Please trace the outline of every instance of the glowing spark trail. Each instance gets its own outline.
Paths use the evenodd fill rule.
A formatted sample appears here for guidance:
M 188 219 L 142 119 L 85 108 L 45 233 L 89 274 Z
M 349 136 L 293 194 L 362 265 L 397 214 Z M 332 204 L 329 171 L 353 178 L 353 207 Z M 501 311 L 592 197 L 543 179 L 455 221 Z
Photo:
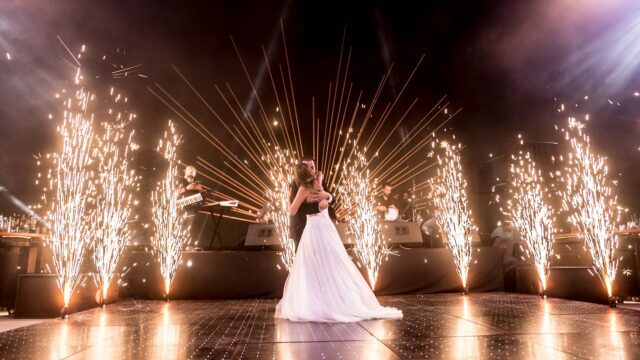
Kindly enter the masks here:
M 181 137 L 177 134 L 173 123 L 169 121 L 169 130 L 164 132 L 164 138 L 159 141 L 158 151 L 164 154 L 164 158 L 168 161 L 168 167 L 164 179 L 158 183 L 156 190 L 152 193 L 153 211 L 153 218 L 155 225 L 155 235 L 152 239 L 153 249 L 159 263 L 165 287 L 165 296 L 168 297 L 171 284 L 181 259 L 183 247 L 189 242 L 189 229 L 185 224 L 185 217 L 179 213 L 176 205 L 178 184 L 178 173 L 177 148 L 182 141 Z
M 460 153 L 461 145 L 452 145 L 445 141 L 441 142 L 433 141 L 432 148 L 438 152 L 437 158 L 438 164 L 437 176 L 429 180 L 432 187 L 432 200 L 435 210 L 436 219 L 442 230 L 441 233 L 452 252 L 458 274 L 461 278 L 464 291 L 468 292 L 467 280 L 471 255 L 472 230 L 475 230 L 467 200 L 467 183 L 462 174 Z
M 272 179 L 271 168 L 265 165 L 276 160 L 275 148 L 300 156 L 310 153 L 317 161 L 317 168 L 324 173 L 329 192 L 334 192 L 343 182 L 345 174 L 339 170 L 346 161 L 355 162 L 357 157 L 354 153 L 355 146 L 361 148 L 370 161 L 367 165 L 371 178 L 383 178 L 398 187 L 430 169 L 422 162 L 416 166 L 414 161 L 431 140 L 431 135 L 454 117 L 457 112 L 443 113 L 448 105 L 442 97 L 425 115 L 412 116 L 417 99 L 413 100 L 408 107 L 402 109 L 400 100 L 424 58 L 420 59 L 396 96 L 384 104 L 383 90 L 392 71 L 392 66 L 382 76 L 372 98 L 365 100 L 364 91 L 356 92 L 349 81 L 351 50 L 347 50 L 343 41 L 339 56 L 336 76 L 330 84 L 325 106 L 317 108 L 315 96 L 311 100 L 311 134 L 303 132 L 300 123 L 302 109 L 297 108 L 294 82 L 286 44 L 286 37 L 282 26 L 284 64 L 272 64 L 264 48 L 263 52 L 266 74 L 271 83 L 271 90 L 264 95 L 259 93 L 236 43 L 232 40 L 242 71 L 251 89 L 251 98 L 255 99 L 256 111 L 252 113 L 247 111 L 229 84 L 214 87 L 225 106 L 214 109 L 213 105 L 175 65 L 174 70 L 193 95 L 190 99 L 182 99 L 157 83 L 146 88 L 215 150 L 197 157 L 197 165 L 202 168 L 202 175 L 219 189 L 215 196 L 239 199 L 239 205 L 228 218 L 253 222 L 259 209 L 271 201 Z M 340 194 L 336 192 L 332 206 L 338 220 L 345 220 L 351 209 L 345 207 Z M 199 117 L 200 110 L 191 108 L 199 103 L 213 121 Z M 399 130 L 403 131 L 402 141 L 394 146 Z M 216 160 L 208 159 L 212 153 L 218 155 Z M 347 144 L 355 145 L 346 151 Z
M 520 151 L 511 157 L 509 187 L 510 198 L 507 202 L 507 213 L 511 218 L 514 224 L 527 244 L 529 253 L 532 254 L 540 284 L 540 292 L 543 296 L 546 292 L 551 257 L 553 253 L 553 246 L 555 229 L 554 224 L 555 219 L 552 207 L 548 205 L 548 193 L 541 172 L 537 167 L 535 162 L 531 157 L 529 152 Z M 519 136 L 521 146 L 524 140 Z
M 130 165 L 131 151 L 136 147 L 132 140 L 134 134 L 132 130 L 127 136 L 117 128 L 125 126 L 121 124 L 111 124 L 103 123 L 104 131 L 98 141 L 98 146 L 95 151 L 98 164 L 98 171 L 94 219 L 93 223 L 94 229 L 93 259 L 97 269 L 98 282 L 102 291 L 102 300 L 104 305 L 107 297 L 107 291 L 116 271 L 116 267 L 121 254 L 130 236 L 128 224 L 133 202 L 132 193 L 137 188 L 138 178 Z M 116 118 L 121 116 L 116 114 Z
M 270 177 L 273 187 L 268 190 L 267 194 L 271 203 L 271 214 L 278 233 L 283 250 L 281 254 L 283 262 L 288 271 L 292 267 L 295 256 L 295 244 L 289 235 L 289 227 L 290 223 L 289 208 L 290 184 L 292 183 L 296 160 L 286 152 L 277 148 L 275 164 L 273 164 L 270 173 Z
M 381 235 L 375 212 L 374 189 L 376 189 L 376 182 L 369 179 L 369 171 L 365 169 L 368 162 L 363 154 L 357 151 L 352 161 L 346 160 L 342 170 L 345 175 L 340 187 L 345 208 L 350 209 L 347 218 L 355 236 L 354 250 L 362 263 L 367 270 L 369 282 L 372 289 L 375 289 L 378 273 L 383 256 L 391 252 Z
M 94 189 L 90 167 L 92 162 L 91 154 L 93 133 L 92 131 L 91 116 L 88 111 L 89 105 L 95 98 L 81 87 L 74 94 L 64 102 L 65 108 L 62 124 L 58 128 L 58 132 L 63 138 L 62 150 L 58 153 L 53 154 L 53 174 L 50 174 L 50 189 L 53 193 L 52 209 L 49 217 L 51 221 L 51 231 L 50 242 L 53 255 L 54 266 L 57 272 L 57 283 L 62 292 L 65 308 L 67 308 L 72 295 L 80 280 L 80 267 L 85 255 L 85 251 L 90 245 L 92 232 L 88 219 L 90 215 L 89 202 Z M 80 79 L 79 70 L 76 79 Z
M 615 254 L 618 244 L 618 237 L 614 234 L 621 210 L 618 206 L 617 199 L 612 190 L 614 184 L 608 175 L 609 168 L 606 164 L 606 157 L 592 152 L 589 138 L 582 130 L 584 125 L 570 117 L 568 129 L 563 130 L 566 141 L 570 144 L 571 149 L 567 160 L 565 174 L 562 179 L 565 185 L 562 193 L 563 201 L 563 208 L 570 213 L 569 221 L 576 226 L 587 244 L 591 254 L 596 272 L 605 286 L 609 296 L 613 296 L 613 284 L 616 274 L 619 260 Z

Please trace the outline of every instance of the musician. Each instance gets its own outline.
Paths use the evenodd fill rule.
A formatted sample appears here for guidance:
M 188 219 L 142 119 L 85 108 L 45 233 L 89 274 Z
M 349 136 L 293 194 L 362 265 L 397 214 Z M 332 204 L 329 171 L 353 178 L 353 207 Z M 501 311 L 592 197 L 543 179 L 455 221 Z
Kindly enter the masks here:
M 182 196 L 181 198 L 193 195 L 197 193 L 205 191 L 204 187 L 199 183 L 196 179 L 197 172 L 195 167 L 191 165 L 187 165 L 185 168 L 183 180 L 181 187 L 177 189 L 177 194 Z
M 396 198 L 392 197 L 392 192 L 393 188 L 390 183 L 384 183 L 382 190 L 382 194 L 376 198 L 376 205 L 374 208 L 378 213 L 378 217 L 384 218 L 385 214 L 389 208 L 393 208 L 398 209 L 397 200 Z
M 415 221 L 413 212 L 414 208 L 413 201 L 411 194 L 409 190 L 403 191 L 401 199 L 398 200 L 398 206 L 400 213 L 400 219 L 408 221 Z
M 186 212 L 186 221 L 185 225 L 190 228 L 191 242 L 184 248 L 187 250 L 199 249 L 201 245 L 200 240 L 203 231 L 202 231 L 206 218 L 201 216 L 197 216 L 199 207 L 188 207 L 180 210 Z M 191 196 L 205 191 L 206 190 L 196 179 L 197 172 L 195 167 L 191 165 L 187 165 L 185 168 L 181 186 L 176 191 L 179 199 Z
M 515 250 L 520 238 L 519 234 L 510 220 L 505 220 L 503 223 L 498 225 L 491 233 L 492 247 L 505 248 L 505 252 L 503 262 L 506 267 L 510 267 L 515 266 L 516 261 Z

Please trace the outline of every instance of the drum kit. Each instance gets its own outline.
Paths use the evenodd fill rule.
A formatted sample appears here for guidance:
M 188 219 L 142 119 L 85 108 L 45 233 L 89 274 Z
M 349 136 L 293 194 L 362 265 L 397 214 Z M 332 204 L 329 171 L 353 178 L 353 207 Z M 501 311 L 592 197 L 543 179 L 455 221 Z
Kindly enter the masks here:
M 399 218 L 399 210 L 395 207 L 388 207 L 384 215 L 384 220 L 387 221 L 397 221 Z

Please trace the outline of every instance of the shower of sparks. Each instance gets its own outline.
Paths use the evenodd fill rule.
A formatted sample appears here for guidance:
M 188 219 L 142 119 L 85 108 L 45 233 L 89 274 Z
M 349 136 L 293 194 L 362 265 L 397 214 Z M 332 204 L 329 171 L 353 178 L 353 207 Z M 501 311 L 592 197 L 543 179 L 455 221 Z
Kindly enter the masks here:
M 278 233 L 283 250 L 281 254 L 282 260 L 288 271 L 293 265 L 295 254 L 295 243 L 290 237 L 289 229 L 290 225 L 289 207 L 290 185 L 293 181 L 293 176 L 296 163 L 296 159 L 287 152 L 276 148 L 276 160 L 271 164 L 270 177 L 272 187 L 268 190 L 267 195 L 271 204 L 271 218 L 272 218 Z
M 553 246 L 555 229 L 554 225 L 555 219 L 554 210 L 548 204 L 549 196 L 541 172 L 528 152 L 519 149 L 517 154 L 511 156 L 509 187 L 510 198 L 507 202 L 507 209 L 506 213 L 512 220 L 514 225 L 528 245 L 527 251 L 532 255 L 540 282 L 541 292 L 546 291 L 551 257 L 553 253 Z M 519 135 L 520 146 L 524 145 L 521 135 Z
M 613 191 L 614 182 L 609 177 L 609 169 L 606 163 L 606 157 L 595 153 L 591 149 L 589 137 L 583 131 L 584 125 L 573 118 L 569 118 L 568 128 L 562 130 L 571 148 L 566 164 L 565 173 L 561 180 L 564 184 L 562 193 L 563 203 L 563 209 L 569 212 L 569 221 L 576 226 L 587 244 L 591 254 L 596 272 L 605 286 L 609 296 L 613 296 L 612 288 L 618 266 L 619 260 L 615 253 L 618 246 L 618 237 L 614 232 L 619 221 L 622 209 L 618 206 L 616 197 Z
M 131 153 L 137 147 L 133 140 L 134 131 L 129 132 L 126 136 L 123 128 L 126 123 L 121 122 L 122 113 L 118 112 L 115 115 L 117 123 L 103 123 L 103 133 L 98 137 L 95 155 L 98 165 L 97 174 L 95 208 L 93 223 L 94 236 L 93 251 L 93 260 L 96 266 L 98 283 L 102 291 L 103 302 L 107 297 L 107 291 L 115 273 L 120 256 L 130 236 L 129 222 L 133 203 L 132 193 L 137 190 L 139 180 L 131 166 Z M 118 95 L 115 101 L 120 98 Z
M 49 157 L 54 163 L 49 175 L 49 190 L 52 194 L 52 207 L 49 217 L 51 224 L 50 244 L 52 250 L 54 266 L 57 273 L 57 283 L 62 292 L 65 306 L 67 306 L 75 289 L 81 281 L 80 269 L 86 250 L 91 245 L 92 233 L 91 224 L 88 220 L 91 215 L 90 203 L 94 190 L 92 166 L 92 146 L 93 136 L 91 119 L 92 115 L 89 111 L 89 105 L 95 100 L 95 96 L 87 91 L 76 81 L 76 85 L 80 88 L 75 93 L 64 101 L 63 122 L 57 129 L 63 140 L 61 150 Z M 79 68 L 76 75 L 76 80 L 81 79 Z
M 401 98 L 424 58 L 420 59 L 396 97 L 384 105 L 382 98 L 392 67 L 383 75 L 371 99 L 365 102 L 364 91 L 356 91 L 349 81 L 351 50 L 341 46 L 336 77 L 329 85 L 326 107 L 320 108 L 315 97 L 311 99 L 308 117 L 312 124 L 311 134 L 302 134 L 298 107 L 284 29 L 282 28 L 284 64 L 271 65 L 269 56 L 263 48 L 264 62 L 272 91 L 265 95 L 260 95 L 236 44 L 232 40 L 242 71 L 252 91 L 250 95 L 256 102 L 256 113 L 247 112 L 241 100 L 229 85 L 214 87 L 226 107 L 217 110 L 178 68 L 173 67 L 176 73 L 193 95 L 191 99 L 182 100 L 157 83 L 147 89 L 210 145 L 221 162 L 216 164 L 208 155 L 197 156 L 197 163 L 203 177 L 218 189 L 213 195 L 222 199 L 239 199 L 239 205 L 228 218 L 253 222 L 258 211 L 270 201 L 269 193 L 273 189 L 269 161 L 277 162 L 276 148 L 298 157 L 309 153 L 317 160 L 316 168 L 324 173 L 329 192 L 336 193 L 332 205 L 339 220 L 345 220 L 351 209 L 345 207 L 337 190 L 345 175 L 340 169 L 343 162 L 356 160 L 355 147 L 347 149 L 347 144 L 357 145 L 371 161 L 366 165 L 371 176 L 399 186 L 427 173 L 434 164 L 423 161 L 416 164 L 416 159 L 432 138 L 432 132 L 441 128 L 456 115 L 458 111 L 443 111 L 450 104 L 442 98 L 426 114 L 418 116 L 412 113 L 417 103 L 417 98 L 405 108 L 400 108 Z M 210 114 L 211 120 L 198 117 L 200 109 L 190 109 L 198 106 Z M 397 137 L 401 129 L 403 137 L 396 146 L 392 146 Z M 426 184 L 419 182 L 417 191 Z
M 463 288 L 467 288 L 467 280 L 471 255 L 472 233 L 475 229 L 468 204 L 467 195 L 467 183 L 462 174 L 460 151 L 461 145 L 453 145 L 447 142 L 432 141 L 432 148 L 437 157 L 438 165 L 437 175 L 429 180 L 432 190 L 431 198 L 435 209 L 435 217 L 441 229 L 441 233 L 452 252 L 457 271 L 461 279 Z
M 128 228 L 132 192 L 137 190 L 137 178 L 130 166 L 130 154 L 139 146 L 132 142 L 133 131 L 126 135 L 124 128 L 136 115 L 116 109 L 127 104 L 127 98 L 115 93 L 112 87 L 106 99 L 99 98 L 96 94 L 85 89 L 82 65 L 79 61 L 85 53 L 86 47 L 82 45 L 79 52 L 74 54 L 59 36 L 59 41 L 67 51 L 72 62 L 65 59 L 76 70 L 71 86 L 75 86 L 75 95 L 64 101 L 63 123 L 57 130 L 63 136 L 62 152 L 36 157 L 38 166 L 51 163 L 48 175 L 49 182 L 44 186 L 43 204 L 51 203 L 52 210 L 48 215 L 51 232 L 50 242 L 54 259 L 54 265 L 58 275 L 58 284 L 63 294 L 64 301 L 67 306 L 74 290 L 81 281 L 80 268 L 87 251 L 91 250 L 97 272 L 93 277 L 101 288 L 103 300 L 116 271 L 116 265 L 129 235 Z M 102 123 L 100 134 L 94 134 L 92 128 L 94 118 L 99 118 Z M 69 94 L 74 94 L 74 90 L 63 89 L 54 96 L 63 99 Z M 36 185 L 40 185 L 42 174 L 38 172 Z M 53 114 L 49 114 L 49 119 L 54 119 Z
M 164 177 L 152 194 L 153 210 L 153 218 L 155 225 L 155 234 L 152 239 L 153 251 L 159 263 L 165 287 L 165 296 L 169 295 L 171 284 L 181 259 L 183 247 L 189 242 L 189 229 L 186 225 L 184 215 L 179 213 L 176 205 L 179 174 L 177 155 L 177 148 L 183 140 L 177 133 L 173 123 L 169 121 L 169 128 L 164 134 L 164 138 L 160 140 L 157 150 L 163 154 L 168 163 L 168 168 Z
M 367 160 L 363 154 L 356 150 L 356 155 L 353 159 L 345 161 L 342 170 L 343 174 L 349 174 L 342 177 L 343 181 L 339 187 L 344 207 L 351 210 L 346 216 L 355 237 L 354 250 L 363 266 L 367 269 L 368 278 L 371 288 L 375 289 L 378 273 L 382 259 L 390 251 L 381 234 L 375 211 L 374 189 L 376 189 L 376 181 L 370 181 L 369 172 L 366 168 Z

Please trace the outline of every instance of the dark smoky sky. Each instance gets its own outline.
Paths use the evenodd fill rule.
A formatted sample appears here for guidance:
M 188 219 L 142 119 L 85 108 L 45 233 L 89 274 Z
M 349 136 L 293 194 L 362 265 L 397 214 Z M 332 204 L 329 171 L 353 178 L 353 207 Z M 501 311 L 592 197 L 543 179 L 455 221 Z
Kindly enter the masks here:
M 176 120 L 186 139 L 181 158 L 190 163 L 198 154 L 215 159 L 215 152 L 146 89 L 157 82 L 186 104 L 195 115 L 207 118 L 207 110 L 194 97 L 170 66 L 175 64 L 216 108 L 224 107 L 213 86 L 228 83 L 246 104 L 251 94 L 229 36 L 233 37 L 254 80 L 260 74 L 262 44 L 270 51 L 272 63 L 282 63 L 283 55 L 279 24 L 283 20 L 303 130 L 309 131 L 311 96 L 317 96 L 320 103 L 325 102 L 329 83 L 335 76 L 342 34 L 346 25 L 346 43 L 353 48 L 350 80 L 370 98 L 389 64 L 396 64 L 383 97 L 389 99 L 398 92 L 422 54 L 426 56 L 400 103 L 400 109 L 419 97 L 416 114 L 423 113 L 445 94 L 453 109 L 464 108 L 450 125 L 467 146 L 464 159 L 470 163 L 486 160 L 489 152 L 499 155 L 520 131 L 531 141 L 559 141 L 553 126 L 571 115 L 592 114 L 588 126 L 595 147 L 609 155 L 612 168 L 619 176 L 622 202 L 631 207 L 638 208 L 640 98 L 633 93 L 640 90 L 640 6 L 633 0 L 443 1 L 292 1 L 159 1 L 145 0 L 117 1 L 3 0 L 0 9 L 0 184 L 28 204 L 35 203 L 41 191 L 34 187 L 36 168 L 33 154 L 50 152 L 55 146 L 55 123 L 47 115 L 60 113 L 59 101 L 53 97 L 74 74 L 64 59 L 70 60 L 57 35 L 75 52 L 83 43 L 88 47 L 83 62 L 90 86 L 97 88 L 113 85 L 128 97 L 138 116 L 135 125 L 142 148 L 141 165 L 151 168 L 159 161 L 150 153 L 170 117 Z M 111 79 L 112 63 L 128 66 L 143 64 L 131 77 Z M 0 210 L 13 211 L 7 199 L 1 199 Z M 564 103 L 568 111 L 558 114 L 559 103 Z M 266 79 L 259 91 L 268 91 L 270 86 Z M 408 129 L 399 127 L 397 137 Z

